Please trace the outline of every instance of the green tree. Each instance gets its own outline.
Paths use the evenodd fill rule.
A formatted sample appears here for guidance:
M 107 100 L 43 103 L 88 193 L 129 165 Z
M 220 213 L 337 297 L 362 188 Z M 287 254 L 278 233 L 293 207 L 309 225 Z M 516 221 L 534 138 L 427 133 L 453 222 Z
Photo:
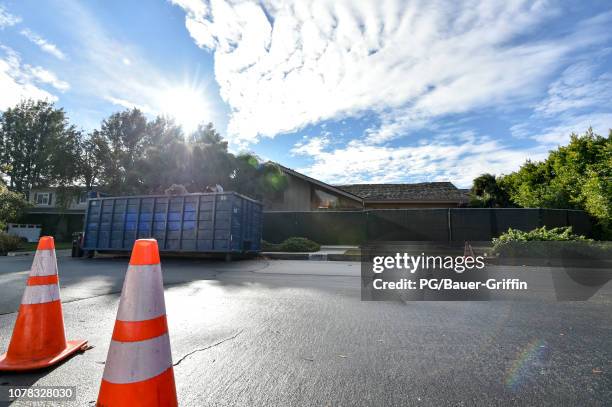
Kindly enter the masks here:
M 587 175 L 584 183 L 581 189 L 581 196 L 580 198 L 583 202 L 584 209 L 593 216 L 601 221 L 603 227 L 609 230 L 612 226 L 612 174 L 608 173 L 605 177 L 591 170 Z
M 190 181 L 190 156 L 188 147 L 185 142 L 182 130 L 172 119 L 165 117 L 158 117 L 147 124 L 147 132 L 143 154 L 138 166 L 141 178 L 147 193 L 161 194 L 173 184 L 189 185 Z
M 583 135 L 572 134 L 568 145 L 557 148 L 542 162 L 527 161 L 520 169 L 497 180 L 499 185 L 509 195 L 511 202 L 523 207 L 578 209 L 584 210 L 597 220 L 602 236 L 609 234 L 612 226 L 612 129 L 607 137 L 599 136 L 590 129 Z
M 489 173 L 485 173 L 474 179 L 470 194 L 470 206 L 475 207 L 506 207 L 511 205 L 509 197 L 505 190 L 499 185 L 495 176 Z
M 103 170 L 100 177 L 101 184 L 111 193 L 115 195 L 146 192 L 146 187 L 143 183 L 137 165 L 142 162 L 144 147 L 149 142 L 146 138 L 147 132 L 147 119 L 141 111 L 135 108 L 113 114 L 102 122 L 101 129 L 97 132 L 96 137 L 100 137 L 108 147 L 103 158 Z
M 4 230 L 7 223 L 18 221 L 22 214 L 29 206 L 28 202 L 25 199 L 23 194 L 10 191 L 4 184 L 3 182 L 0 182 L 0 231 Z
M 83 186 L 87 189 L 96 188 L 115 195 L 162 193 L 174 184 L 182 185 L 192 192 L 204 191 L 208 185 L 220 184 L 227 190 L 234 190 L 256 198 L 280 191 L 286 186 L 287 180 L 278 166 L 272 163 L 263 163 L 254 154 L 240 154 L 236 156 L 228 151 L 228 144 L 211 123 L 201 125 L 186 137 L 181 128 L 171 119 L 162 115 L 150 121 L 139 109 L 130 109 L 112 114 L 101 123 L 101 128 L 85 135 L 69 123 L 63 111 L 47 101 L 25 101 L 3 113 L 0 122 L 0 177 L 8 181 L 9 189 L 26 194 L 32 187 L 58 186 L 58 205 L 68 205 L 71 199 L 79 194 Z
M 9 189 L 22 193 L 26 193 L 33 187 L 68 184 L 74 180 L 78 158 L 78 142 L 80 135 L 73 126 L 69 125 L 64 111 L 55 107 L 53 103 L 44 101 L 25 100 L 1 113 L 0 118 L 0 166 L 8 178 Z
M 242 153 L 235 157 L 230 185 L 231 189 L 256 199 L 263 199 L 264 196 L 271 197 L 278 193 L 283 191 L 288 185 L 288 181 L 286 176 L 277 164 L 269 161 L 264 163 L 255 155 L 251 153 Z
M 204 191 L 207 185 L 212 185 L 219 184 L 223 186 L 227 189 L 230 183 L 232 175 L 235 169 L 233 155 L 228 152 L 228 145 L 214 128 L 212 124 L 210 123 L 204 125 L 200 125 L 196 131 L 189 136 L 190 165 L 189 170 L 190 181 L 185 185 L 190 185 L 190 190 L 199 191 Z
M 109 164 L 110 156 L 110 149 L 107 140 L 96 130 L 89 134 L 80 141 L 79 148 L 78 173 L 79 175 L 78 180 L 87 190 L 91 190 L 96 186 L 102 185 L 101 179 L 104 174 L 106 166 Z
M 78 130 L 72 125 L 68 125 L 65 130 L 62 136 L 51 140 L 48 153 L 48 158 L 51 176 L 55 179 L 49 180 L 48 184 L 62 187 L 71 186 L 80 178 L 80 169 L 79 162 L 81 153 L 80 148 L 82 137 L 82 132 Z

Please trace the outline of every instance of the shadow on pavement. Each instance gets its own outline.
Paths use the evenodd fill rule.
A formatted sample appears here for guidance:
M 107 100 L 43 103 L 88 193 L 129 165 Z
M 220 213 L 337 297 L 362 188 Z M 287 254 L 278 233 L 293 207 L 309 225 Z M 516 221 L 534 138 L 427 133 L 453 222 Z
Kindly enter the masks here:
M 279 276 L 278 270 L 290 268 L 314 268 L 327 267 L 331 269 L 338 266 L 334 264 L 316 265 L 312 263 L 330 263 L 328 262 L 293 262 L 273 261 L 262 259 L 243 259 L 227 262 L 221 259 L 195 258 L 179 258 L 162 256 L 162 265 L 164 286 L 168 288 L 187 284 L 198 281 L 214 280 L 227 289 L 243 287 L 256 281 L 259 284 L 272 287 L 297 287 L 308 281 L 321 280 L 315 275 L 296 275 Z M 127 256 L 121 257 L 100 256 L 92 259 L 64 257 L 58 258 L 58 265 L 62 303 L 69 303 L 99 296 L 120 294 L 129 260 Z M 0 262 L 0 315 L 14 314 L 18 310 L 28 274 L 25 270 L 31 266 L 31 258 L 19 261 Z M 268 268 L 277 270 L 275 274 L 260 273 Z
M 74 358 L 77 357 L 83 353 L 82 350 L 71 355 L 57 364 L 47 368 L 33 371 L 15 372 L 0 372 L 0 386 L 25 387 L 29 387 L 33 386 L 41 379 L 50 374 L 65 363 L 67 363 Z M 9 406 L 17 402 L 17 400 L 13 401 L 6 401 L 0 400 L 0 406 Z M 33 401 L 31 403 L 39 405 Z

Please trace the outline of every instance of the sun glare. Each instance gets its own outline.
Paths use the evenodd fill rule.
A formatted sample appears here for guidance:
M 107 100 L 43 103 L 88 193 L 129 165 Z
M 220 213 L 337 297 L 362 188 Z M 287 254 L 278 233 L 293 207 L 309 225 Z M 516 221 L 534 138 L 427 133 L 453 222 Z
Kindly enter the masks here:
M 210 110 L 203 91 L 194 88 L 183 86 L 169 88 L 169 89 L 162 93 L 160 103 L 163 113 L 168 115 L 176 120 L 177 124 L 181 125 L 186 134 L 193 132 L 201 122 L 205 122 L 210 120 Z

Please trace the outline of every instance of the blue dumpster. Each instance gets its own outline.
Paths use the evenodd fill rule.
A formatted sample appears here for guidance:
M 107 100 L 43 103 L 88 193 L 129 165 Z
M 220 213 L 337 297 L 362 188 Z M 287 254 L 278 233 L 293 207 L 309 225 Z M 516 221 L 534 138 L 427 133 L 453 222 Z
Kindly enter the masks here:
M 132 249 L 135 240 L 141 238 L 157 238 L 160 251 L 173 252 L 234 253 L 255 253 L 259 251 L 262 233 L 262 206 L 260 202 L 234 192 L 224 192 L 166 196 L 142 196 L 110 197 L 89 199 L 86 213 L 82 249 L 90 251 L 128 251 Z

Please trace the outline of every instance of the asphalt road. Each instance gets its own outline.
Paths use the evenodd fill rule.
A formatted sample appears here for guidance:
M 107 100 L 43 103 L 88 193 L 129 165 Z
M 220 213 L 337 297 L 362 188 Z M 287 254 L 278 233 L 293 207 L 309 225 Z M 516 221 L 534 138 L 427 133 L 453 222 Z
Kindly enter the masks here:
M 288 261 L 240 261 L 229 263 L 215 261 L 164 259 L 162 264 L 175 374 L 180 405 L 189 406 L 381 406 L 612 405 L 612 284 L 608 284 L 586 302 L 558 302 L 552 299 L 536 302 L 406 302 L 365 302 L 360 299 L 359 263 Z M 68 339 L 86 338 L 95 347 L 50 370 L 36 373 L 0 375 L 0 385 L 77 385 L 77 401 L 71 405 L 88 406 L 95 404 L 118 304 L 118 299 L 128 259 L 78 259 L 59 257 L 62 302 Z M 0 349 L 6 350 L 32 258 L 0 258 Z

